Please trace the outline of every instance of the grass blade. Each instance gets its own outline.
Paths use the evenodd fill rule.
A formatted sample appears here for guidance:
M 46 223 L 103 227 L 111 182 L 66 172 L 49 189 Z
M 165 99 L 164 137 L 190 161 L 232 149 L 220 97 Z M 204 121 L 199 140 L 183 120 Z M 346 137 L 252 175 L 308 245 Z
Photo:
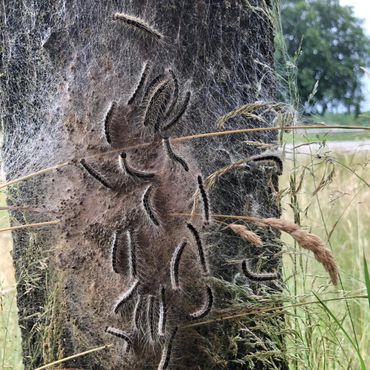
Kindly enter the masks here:
M 364 264 L 364 269 L 365 283 L 367 291 L 368 300 L 369 304 L 369 308 L 370 306 L 370 279 L 368 267 L 367 261 L 365 255 L 363 256 Z
M 318 296 L 314 291 L 313 293 L 326 312 L 335 322 L 349 341 L 355 350 L 358 356 L 360 363 L 361 367 L 361 370 L 366 370 L 366 366 L 358 347 L 353 340 L 341 323 L 333 313 L 327 306 Z

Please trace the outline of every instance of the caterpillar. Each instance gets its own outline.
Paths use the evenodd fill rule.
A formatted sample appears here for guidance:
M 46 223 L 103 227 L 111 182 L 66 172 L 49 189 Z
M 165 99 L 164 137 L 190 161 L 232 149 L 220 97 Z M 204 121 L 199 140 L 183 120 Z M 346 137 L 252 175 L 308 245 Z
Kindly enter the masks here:
M 164 370 L 168 368 L 170 361 L 172 351 L 173 343 L 174 340 L 178 330 L 178 327 L 175 327 L 172 332 L 168 340 L 165 344 L 163 349 L 162 352 L 161 360 L 158 367 L 158 370 Z
M 127 237 L 127 242 L 129 254 L 129 264 L 130 274 L 131 278 L 136 278 L 137 272 L 136 253 L 136 244 L 132 237 L 130 230 L 129 229 L 126 233 Z
M 262 154 L 257 156 L 252 159 L 254 162 L 265 161 L 272 161 L 275 163 L 277 170 L 277 172 L 275 172 L 279 175 L 282 175 L 283 171 L 283 162 L 280 156 L 275 154 Z
M 133 324 L 135 329 L 137 330 L 139 329 L 139 325 L 140 313 L 143 302 L 143 299 L 141 295 L 139 293 L 133 312 Z
M 191 95 L 190 91 L 189 90 L 186 94 L 184 101 L 180 109 L 176 115 L 169 123 L 164 126 L 162 130 L 165 131 L 169 129 L 173 126 L 178 122 L 185 112 L 189 104 Z
M 166 117 L 168 118 L 172 112 L 178 100 L 178 94 L 179 88 L 178 81 L 173 71 L 170 68 L 169 73 L 171 76 L 173 82 L 174 88 L 172 96 L 172 100 L 171 104 L 166 113 Z
M 179 163 L 184 169 L 187 173 L 189 171 L 189 167 L 185 161 L 185 160 L 180 157 L 173 152 L 169 139 L 170 138 L 163 138 L 163 142 L 162 140 L 165 150 L 165 151 L 169 158 L 175 162 Z
M 160 289 L 159 298 L 159 312 L 158 331 L 158 335 L 162 337 L 165 333 L 166 321 L 167 313 L 166 296 L 165 298 L 166 291 L 165 287 L 161 285 Z
M 86 163 L 85 159 L 81 159 L 80 162 L 80 163 L 82 166 L 89 174 L 103 185 L 109 189 L 113 190 L 113 188 L 111 184 L 109 184 L 107 180 L 101 175 L 95 169 Z
M 112 117 L 116 109 L 117 104 L 113 101 L 110 105 L 110 106 L 105 116 L 104 123 L 104 133 L 108 144 L 111 144 L 111 140 L 110 125 Z
M 114 310 L 114 314 L 115 312 L 117 314 L 121 306 L 131 299 L 134 294 L 136 291 L 139 285 L 139 280 L 137 279 L 135 279 L 126 292 L 125 292 L 119 297 L 118 301 L 115 306 Z
M 204 273 L 207 274 L 208 274 L 208 269 L 205 256 L 204 250 L 200 236 L 197 230 L 192 224 L 188 223 L 187 222 L 187 226 L 190 231 L 192 234 L 195 240 L 197 245 L 200 262 L 202 268 Z
M 161 40 L 164 36 L 157 30 L 151 26 L 143 20 L 137 17 L 123 13 L 116 13 L 112 16 L 114 20 L 120 20 L 137 30 L 142 32 L 143 34 L 153 38 L 157 40 Z
M 138 170 L 135 169 L 130 166 L 127 161 L 127 154 L 123 151 L 119 156 L 119 162 L 121 169 L 125 172 L 130 176 L 137 178 L 143 179 L 144 180 L 148 180 L 152 179 L 155 175 L 154 173 L 146 172 Z
M 149 335 L 149 340 L 153 342 L 154 340 L 154 297 L 153 295 L 149 295 L 148 297 L 146 311 L 146 318 Z
M 125 340 L 126 344 L 126 353 L 129 352 L 130 349 L 132 345 L 131 339 L 128 333 L 125 332 L 115 328 L 107 326 L 105 330 L 107 333 L 122 339 Z
M 142 71 L 141 76 L 135 90 L 132 95 L 130 99 L 128 100 L 127 105 L 132 105 L 135 100 L 139 92 L 143 86 L 145 82 L 151 65 L 150 66 L 150 62 L 146 62 Z
M 187 243 L 186 239 L 177 246 L 172 256 L 170 264 L 170 276 L 172 289 L 176 290 L 179 289 L 179 268 L 182 255 Z
M 201 195 L 203 207 L 204 221 L 205 225 L 209 223 L 209 202 L 207 194 L 203 185 L 203 181 L 201 176 L 199 175 L 197 178 L 198 183 L 198 187 Z
M 143 206 L 145 211 L 150 219 L 154 225 L 158 227 L 160 224 L 153 211 L 150 202 L 150 197 L 153 189 L 153 185 L 150 185 L 146 190 L 144 193 L 143 198 Z
M 205 301 L 203 306 L 200 310 L 190 314 L 190 318 L 193 320 L 200 319 L 208 315 L 212 308 L 213 304 L 213 293 L 210 287 L 208 285 L 206 288 L 206 294 Z
M 274 280 L 278 278 L 278 274 L 277 272 L 273 273 L 258 273 L 251 271 L 249 264 L 247 260 L 243 260 L 242 265 L 242 269 L 245 276 L 249 279 L 253 281 L 258 281 L 260 282 L 265 281 L 269 281 Z

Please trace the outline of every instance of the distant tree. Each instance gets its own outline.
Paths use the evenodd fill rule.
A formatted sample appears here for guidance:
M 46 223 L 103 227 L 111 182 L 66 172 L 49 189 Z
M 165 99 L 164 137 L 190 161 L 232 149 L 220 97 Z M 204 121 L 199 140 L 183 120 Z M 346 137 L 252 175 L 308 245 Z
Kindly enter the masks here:
M 360 111 L 360 104 L 364 99 L 361 83 L 361 66 L 367 65 L 370 59 L 370 40 L 364 32 L 362 25 L 363 21 L 355 17 L 351 7 L 340 5 L 338 0 L 288 0 L 283 2 L 281 11 L 282 17 L 282 26 L 287 45 L 288 55 L 298 55 L 298 75 L 297 79 L 299 95 L 307 113 L 318 113 L 323 114 L 329 109 L 340 107 L 345 107 L 349 113 L 353 112 L 357 115 Z M 317 81 L 318 81 L 318 88 L 310 104 L 307 103 Z

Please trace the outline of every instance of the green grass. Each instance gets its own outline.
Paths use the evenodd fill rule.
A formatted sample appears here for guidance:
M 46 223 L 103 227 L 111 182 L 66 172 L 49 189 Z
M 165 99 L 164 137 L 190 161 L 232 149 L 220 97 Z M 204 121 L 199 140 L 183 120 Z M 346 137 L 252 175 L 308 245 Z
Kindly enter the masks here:
M 339 113 L 326 113 L 324 116 L 318 115 L 311 116 L 309 120 L 312 122 L 323 122 L 329 124 L 355 125 L 353 126 L 359 125 L 370 126 L 370 112 L 364 112 L 357 117 L 353 114 Z
M 323 133 L 310 133 L 310 130 L 305 131 L 301 130 L 294 134 L 286 134 L 284 142 L 289 143 L 293 143 L 293 141 L 298 144 L 298 143 L 313 142 L 320 143 L 329 142 L 352 141 L 370 141 L 370 131 L 362 131 L 358 130 L 354 131 L 339 131 Z
M 370 362 L 370 315 L 364 271 L 364 253 L 369 261 L 370 252 L 368 244 L 370 237 L 370 209 L 368 205 L 370 201 L 369 174 L 370 153 L 346 154 L 332 153 L 323 157 L 308 153 L 287 158 L 286 170 L 281 182 L 281 188 L 285 195 L 283 199 L 284 217 L 291 220 L 295 217 L 300 220 L 302 226 L 321 237 L 333 251 L 339 266 L 341 277 L 341 284 L 336 288 L 330 286 L 326 273 L 313 257 L 293 244 L 289 237 L 284 237 L 287 250 L 284 261 L 287 288 L 292 301 L 304 299 L 310 301 L 317 299 L 318 304 L 303 306 L 298 309 L 290 309 L 287 318 L 287 356 L 290 360 L 291 369 L 364 369 Z M 323 303 L 324 299 L 338 297 L 337 301 Z M 302 187 L 298 186 L 302 179 Z

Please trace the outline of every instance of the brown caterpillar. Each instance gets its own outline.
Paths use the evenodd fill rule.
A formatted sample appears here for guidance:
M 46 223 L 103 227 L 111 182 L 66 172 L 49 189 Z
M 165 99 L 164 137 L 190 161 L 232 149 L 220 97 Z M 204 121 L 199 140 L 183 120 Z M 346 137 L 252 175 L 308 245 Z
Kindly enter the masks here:
M 182 255 L 185 248 L 188 242 L 184 240 L 177 246 L 172 256 L 170 264 L 170 276 L 172 289 L 176 290 L 179 289 L 179 268 Z
M 172 96 L 172 100 L 171 104 L 166 113 L 166 117 L 168 118 L 172 112 L 178 100 L 178 94 L 179 88 L 178 81 L 173 71 L 171 69 L 168 71 L 170 74 L 173 82 L 174 88 Z
M 283 171 L 283 162 L 280 156 L 275 154 L 262 154 L 253 158 L 253 162 L 266 161 L 272 161 L 275 163 L 277 170 L 277 172 L 276 172 L 279 176 L 282 175 Z
M 135 329 L 138 330 L 139 328 L 139 324 L 140 314 L 141 308 L 143 304 L 143 299 L 141 295 L 139 294 L 134 308 L 133 315 L 133 324 Z
M 185 112 L 189 104 L 191 95 L 190 91 L 189 90 L 186 94 L 184 101 L 180 109 L 177 114 L 169 123 L 164 126 L 162 130 L 165 131 L 169 129 L 173 126 L 178 122 Z
M 161 285 L 159 296 L 159 312 L 158 331 L 158 335 L 162 337 L 165 333 L 166 321 L 167 313 L 166 296 L 165 298 L 166 291 L 165 287 Z
M 209 203 L 208 196 L 204 188 L 203 183 L 202 177 L 199 175 L 197 178 L 198 183 L 198 187 L 201 195 L 203 207 L 204 222 L 205 224 L 209 224 Z
M 125 292 L 119 297 L 118 301 L 115 306 L 114 310 L 114 314 L 115 312 L 117 314 L 121 306 L 131 299 L 134 294 L 136 291 L 139 285 L 139 280 L 137 279 L 135 279 L 126 292 Z
M 112 16 L 114 20 L 120 20 L 127 24 L 129 26 L 130 26 L 148 36 L 153 38 L 157 40 L 161 40 L 164 36 L 157 30 L 151 26 L 143 20 L 137 17 L 123 13 L 116 13 Z
M 115 111 L 117 105 L 116 102 L 112 102 L 106 114 L 104 121 L 104 133 L 108 144 L 111 144 L 111 140 L 110 125 L 112 117 Z
M 251 271 L 250 267 L 247 261 L 248 260 L 243 260 L 242 265 L 242 269 L 245 276 L 249 279 L 253 281 L 258 281 L 258 282 L 274 280 L 278 278 L 278 274 L 277 272 L 273 273 L 258 273 Z
M 154 173 L 151 173 L 138 170 L 133 168 L 128 164 L 127 160 L 127 156 L 125 152 L 122 152 L 119 156 L 119 162 L 121 169 L 125 172 L 130 176 L 137 178 L 143 179 L 144 180 L 148 180 L 152 179 L 155 175 Z
M 149 339 L 152 343 L 154 340 L 155 331 L 154 326 L 154 297 L 153 295 L 149 295 L 148 297 L 146 311 L 146 316 L 147 326 L 149 334 Z
M 207 274 L 208 274 L 208 269 L 205 256 L 204 250 L 200 236 L 197 230 L 192 224 L 188 223 L 187 222 L 187 226 L 188 228 L 191 232 L 195 240 L 197 245 L 200 262 L 202 268 L 204 273 Z
M 168 368 L 170 361 L 172 351 L 173 343 L 174 340 L 178 330 L 178 327 L 175 327 L 172 332 L 168 340 L 165 344 L 163 349 L 162 352 L 161 360 L 158 367 L 158 370 L 164 370 Z
M 146 213 L 154 225 L 158 227 L 160 224 L 153 211 L 150 202 L 150 197 L 153 189 L 153 185 L 150 185 L 146 190 L 144 193 L 143 198 L 143 206 Z
M 136 99 L 139 92 L 143 86 L 146 80 L 150 67 L 150 62 L 146 62 L 142 71 L 141 76 L 135 90 L 132 95 L 130 99 L 128 100 L 127 105 L 132 105 L 135 100 Z
M 119 273 L 119 269 L 117 267 L 117 249 L 118 245 L 117 238 L 117 233 L 115 230 L 113 233 L 111 246 L 111 258 L 112 268 L 113 272 L 118 273 Z
M 204 317 L 208 315 L 212 308 L 213 304 L 213 293 L 210 287 L 208 285 L 206 288 L 206 294 L 205 301 L 203 307 L 199 310 L 195 312 L 190 314 L 190 319 L 194 320 L 203 318 Z
M 136 252 L 136 246 L 135 242 L 132 237 L 130 230 L 129 229 L 126 233 L 127 237 L 127 243 L 129 255 L 129 261 L 130 277 L 132 278 L 136 278 L 137 274 Z
M 115 328 L 107 326 L 105 330 L 107 333 L 122 339 L 126 342 L 126 353 L 129 352 L 130 349 L 132 345 L 131 339 L 128 333 L 125 332 Z
M 185 161 L 185 160 L 180 157 L 173 152 L 169 139 L 170 138 L 163 138 L 163 143 L 165 150 L 165 151 L 169 158 L 175 162 L 179 163 L 184 169 L 187 173 L 189 171 L 189 167 Z
M 109 182 L 92 167 L 86 163 L 85 159 L 81 159 L 80 162 L 80 163 L 82 166 L 89 174 L 91 176 L 101 183 L 103 185 L 109 189 L 113 190 L 113 188 L 111 184 L 109 184 Z

